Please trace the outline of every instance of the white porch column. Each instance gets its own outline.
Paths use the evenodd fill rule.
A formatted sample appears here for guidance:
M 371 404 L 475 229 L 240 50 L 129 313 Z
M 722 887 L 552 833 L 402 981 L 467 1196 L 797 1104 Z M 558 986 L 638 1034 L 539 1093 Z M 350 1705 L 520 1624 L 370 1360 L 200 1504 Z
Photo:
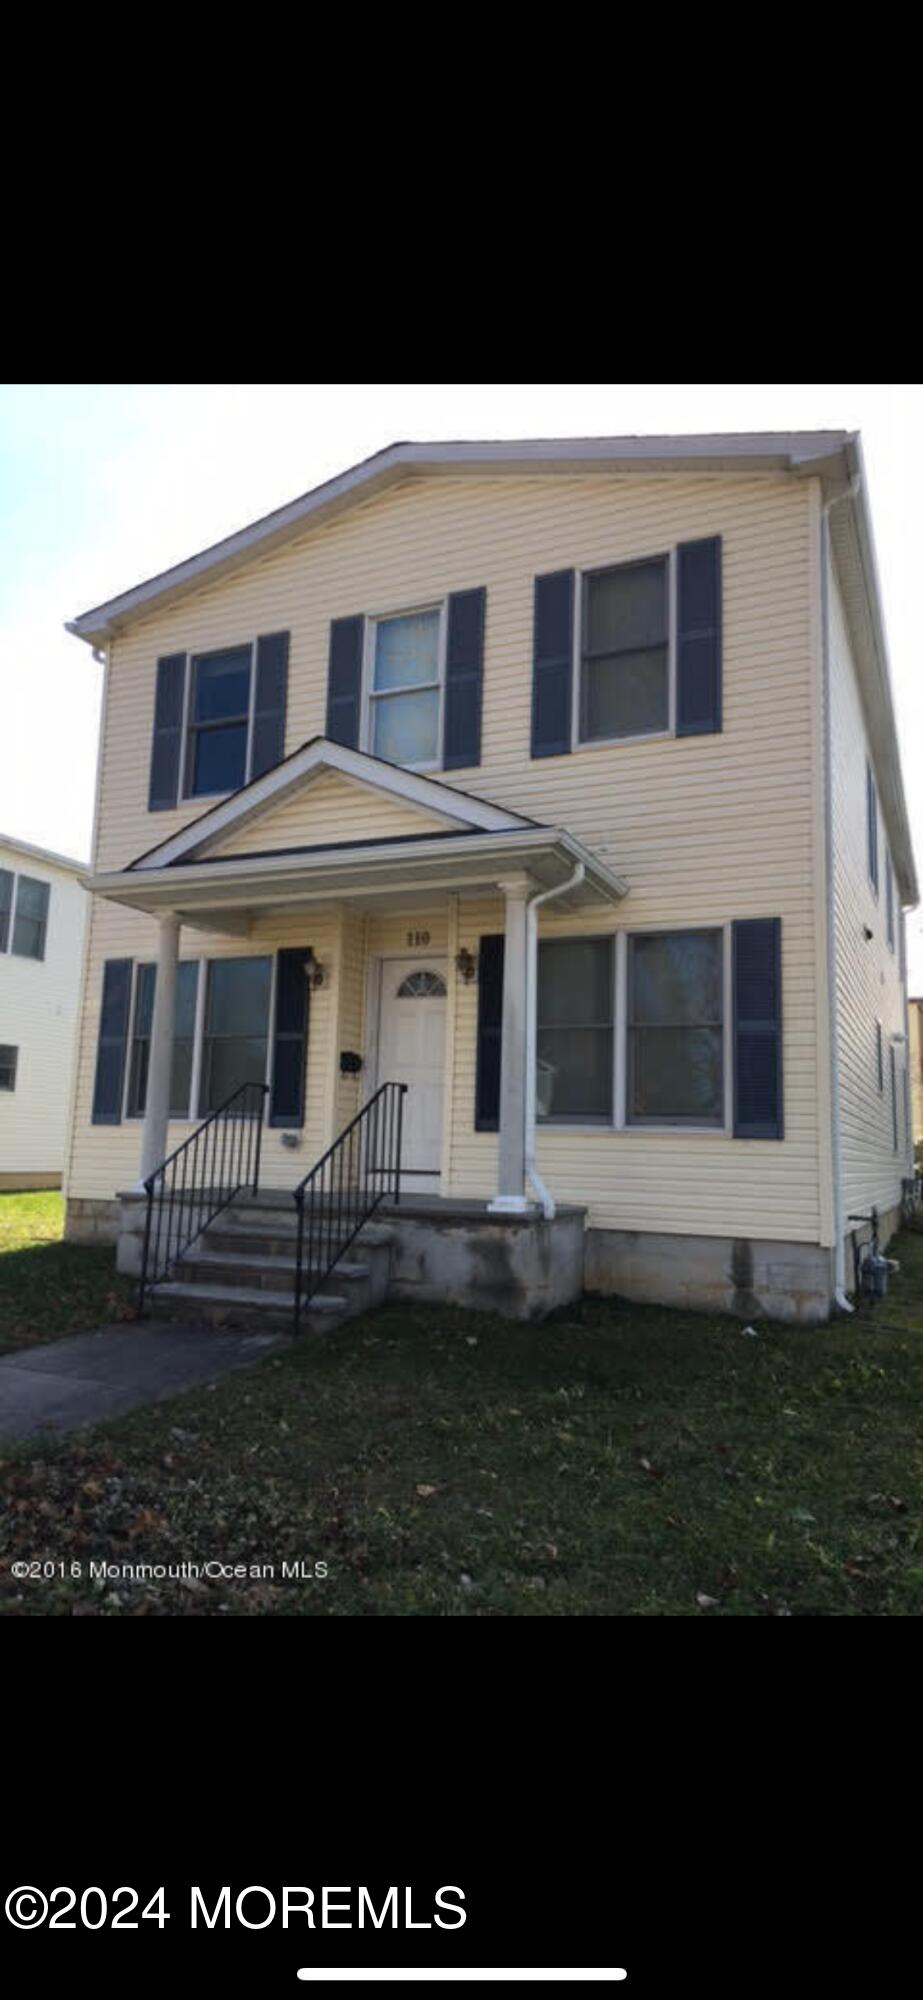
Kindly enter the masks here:
M 162 1163 L 166 1155 L 174 1032 L 175 991 L 180 927 L 180 918 L 171 912 L 160 917 L 154 1004 L 151 1030 L 145 1113 L 142 1139 L 140 1177 L 141 1184 Z
M 533 884 L 525 876 L 499 882 L 505 901 L 505 930 L 497 1194 L 488 1204 L 489 1213 L 525 1213 L 533 1206 L 525 1196 L 526 1028 L 527 978 L 527 905 Z

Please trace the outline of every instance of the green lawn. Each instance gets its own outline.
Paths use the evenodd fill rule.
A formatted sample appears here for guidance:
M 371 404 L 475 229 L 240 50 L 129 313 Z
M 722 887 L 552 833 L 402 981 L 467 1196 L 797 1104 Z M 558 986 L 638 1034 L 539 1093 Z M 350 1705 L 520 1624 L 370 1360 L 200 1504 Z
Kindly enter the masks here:
M 71 1245 L 62 1242 L 63 1196 L 56 1192 L 0 1194 L 0 1353 L 95 1328 L 104 1322 L 119 1320 L 131 1310 L 132 1284 L 116 1273 L 112 1248 Z
M 8 1611 L 117 1615 L 349 1614 L 912 1615 L 923 1609 L 923 1234 L 905 1233 L 894 1248 L 903 1266 L 883 1307 L 811 1332 L 759 1324 L 755 1338 L 734 1321 L 590 1300 L 534 1328 L 452 1310 L 387 1308 L 206 1388 L 61 1444 L 8 1448 L 0 1463 L 0 1607 Z M 276 1564 L 276 1577 L 92 1583 L 90 1562 Z M 83 1565 L 83 1576 L 15 1583 L 6 1565 L 16 1557 Z M 327 1580 L 283 1580 L 281 1563 L 328 1563 Z

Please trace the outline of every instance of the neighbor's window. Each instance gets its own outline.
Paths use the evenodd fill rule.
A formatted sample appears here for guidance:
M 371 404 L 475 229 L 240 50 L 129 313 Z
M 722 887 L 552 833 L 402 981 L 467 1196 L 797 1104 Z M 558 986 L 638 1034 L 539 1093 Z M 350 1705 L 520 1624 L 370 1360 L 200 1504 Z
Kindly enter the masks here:
M 0 951 L 5 951 L 8 945 L 13 893 L 14 876 L 11 871 L 0 869 Z
M 170 1102 L 170 1116 L 184 1119 L 190 1116 L 191 1079 L 199 966 L 198 961 L 182 961 L 177 968 Z M 149 1063 L 151 1030 L 157 968 L 151 964 L 138 965 L 136 977 L 126 1116 L 142 1116 L 145 1112 Z
M 536 1116 L 540 1121 L 570 1120 L 611 1122 L 613 1110 L 613 939 L 554 939 L 538 944 Z
M 669 565 L 666 557 L 587 573 L 583 579 L 579 734 L 582 741 L 641 735 L 668 729 L 670 720 L 669 679 Z
M 209 965 L 199 1111 L 202 1116 L 218 1108 L 238 1086 L 246 1082 L 263 1083 L 266 1079 L 271 980 L 271 959 L 248 957 L 213 961 Z
M 374 624 L 370 698 L 369 746 L 372 753 L 396 764 L 412 767 L 430 766 L 439 763 L 440 666 L 442 617 L 439 608 L 379 620 Z
M 11 1091 L 15 1090 L 18 1050 L 17 1046 L 0 1045 L 0 1090 Z
M 715 929 L 630 937 L 628 967 L 628 1078 L 627 1117 L 629 1123 L 671 1123 L 720 1126 L 724 1124 L 723 933 Z
M 185 796 L 196 796 L 231 792 L 244 785 L 247 775 L 252 649 L 246 646 L 194 657 L 192 663 L 187 734 Z
M 45 951 L 50 888 L 48 883 L 20 875 L 17 884 L 15 916 L 12 937 L 12 950 L 14 954 L 38 960 L 44 960 Z

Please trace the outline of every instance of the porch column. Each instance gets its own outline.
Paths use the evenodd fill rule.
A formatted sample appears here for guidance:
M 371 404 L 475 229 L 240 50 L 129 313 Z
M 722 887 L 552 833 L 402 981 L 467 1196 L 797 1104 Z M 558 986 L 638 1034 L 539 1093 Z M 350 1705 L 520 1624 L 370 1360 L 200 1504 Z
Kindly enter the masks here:
M 532 1205 L 525 1195 L 525 1158 L 527 943 L 526 911 L 532 884 L 526 876 L 499 882 L 505 901 L 505 929 L 497 1194 L 488 1204 L 489 1213 L 528 1213 Z
M 166 1157 L 174 1032 L 175 993 L 180 925 L 180 917 L 171 912 L 160 917 L 154 1003 L 151 1030 L 145 1113 L 142 1139 L 140 1177 L 141 1184 L 161 1164 Z

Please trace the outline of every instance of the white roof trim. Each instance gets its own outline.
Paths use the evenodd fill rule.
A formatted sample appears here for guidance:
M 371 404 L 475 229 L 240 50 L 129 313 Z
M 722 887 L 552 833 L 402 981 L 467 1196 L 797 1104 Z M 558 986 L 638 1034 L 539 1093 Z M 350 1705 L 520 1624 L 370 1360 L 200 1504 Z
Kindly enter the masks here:
M 188 559 L 73 618 L 66 629 L 96 647 L 112 636 L 119 623 L 191 588 L 213 571 L 238 564 L 253 552 L 284 540 L 313 518 L 324 517 L 388 484 L 425 472 L 528 471 L 532 473 L 598 470 L 605 473 L 682 470 L 692 462 L 700 471 L 804 471 L 819 468 L 842 453 L 850 434 L 844 431 L 830 431 L 496 441 L 404 442 L 393 444 Z
M 135 873 L 159 870 L 194 854 L 220 836 L 251 820 L 308 779 L 332 770 L 372 791 L 438 816 L 447 826 L 488 832 L 532 828 L 536 823 L 428 776 L 404 770 L 370 754 L 342 746 L 322 737 L 314 739 L 282 763 L 201 816 L 131 864 Z
M 27 842 L 10 835 L 0 832 L 0 848 L 4 848 L 37 860 L 51 867 L 55 867 L 80 875 L 86 871 L 88 864 Z
M 617 902 L 628 893 L 628 883 L 565 828 L 520 825 L 499 831 L 460 833 L 457 837 L 431 836 L 410 843 L 398 841 L 363 844 L 352 848 L 321 847 L 292 853 L 220 858 L 209 863 L 192 860 L 174 868 L 132 869 L 90 877 L 85 884 L 95 895 L 152 913 L 172 909 L 192 924 L 197 910 L 208 912 L 210 927 L 220 928 L 220 913 L 248 908 L 257 912 L 295 900 L 306 902 L 403 891 L 408 882 L 442 891 L 457 887 L 495 884 L 517 866 L 525 869 L 543 857 L 555 856 L 569 874 L 575 861 L 583 861 L 586 872 L 584 899 Z

